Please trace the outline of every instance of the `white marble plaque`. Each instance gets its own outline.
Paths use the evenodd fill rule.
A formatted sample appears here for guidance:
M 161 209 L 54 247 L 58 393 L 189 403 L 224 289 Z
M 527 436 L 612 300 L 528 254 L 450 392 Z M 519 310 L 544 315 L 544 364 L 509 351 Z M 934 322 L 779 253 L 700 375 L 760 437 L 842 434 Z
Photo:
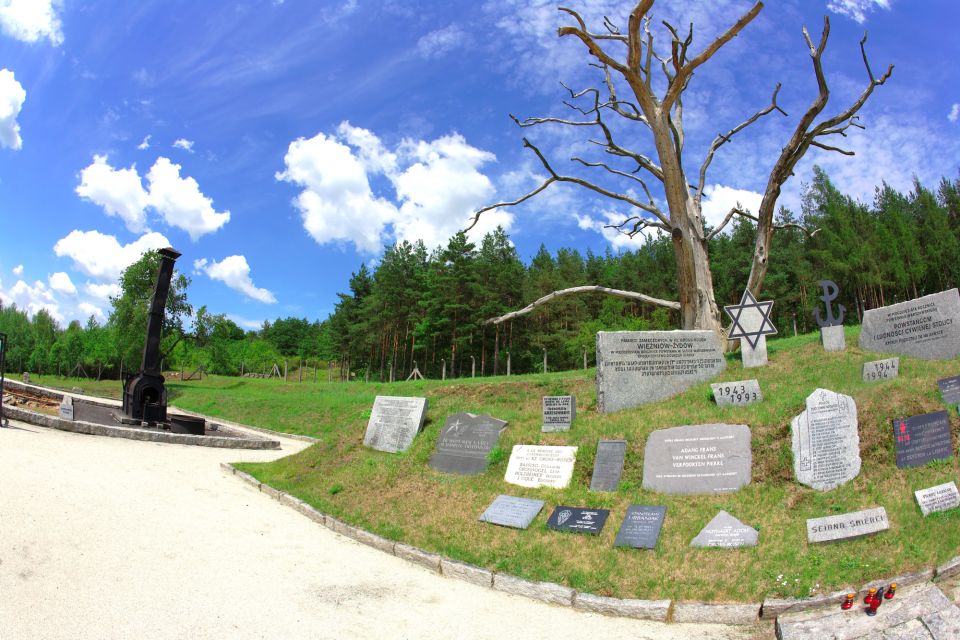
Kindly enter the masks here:
M 928 488 L 915 491 L 915 495 L 924 517 L 934 512 L 946 511 L 960 506 L 960 493 L 954 481 L 952 481 L 947 483 Z
M 576 459 L 577 446 L 558 446 L 514 445 L 505 475 L 505 481 L 516 485 L 533 488 L 542 487 L 564 488 L 568 486 L 572 475 Z
M 364 439 L 364 445 L 377 450 L 393 453 L 406 451 L 412 443 L 414 438 L 422 428 L 427 408 L 427 399 L 422 397 L 408 397 L 376 396 Z

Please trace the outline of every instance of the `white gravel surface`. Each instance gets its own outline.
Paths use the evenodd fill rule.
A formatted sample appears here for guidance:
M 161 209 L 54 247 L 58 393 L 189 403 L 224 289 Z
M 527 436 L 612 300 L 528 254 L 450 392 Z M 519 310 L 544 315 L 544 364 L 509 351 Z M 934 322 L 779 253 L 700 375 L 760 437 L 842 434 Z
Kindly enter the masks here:
M 222 471 L 218 463 L 272 459 L 301 450 L 307 443 L 284 439 L 282 451 L 241 451 L 143 442 L 61 432 L 12 421 L 11 428 L 0 428 L 0 640 L 205 638 L 244 639 L 394 638 L 427 639 L 597 638 L 730 640 L 749 637 L 748 630 L 714 625 L 667 625 L 584 613 L 486 589 L 435 574 L 331 532 Z

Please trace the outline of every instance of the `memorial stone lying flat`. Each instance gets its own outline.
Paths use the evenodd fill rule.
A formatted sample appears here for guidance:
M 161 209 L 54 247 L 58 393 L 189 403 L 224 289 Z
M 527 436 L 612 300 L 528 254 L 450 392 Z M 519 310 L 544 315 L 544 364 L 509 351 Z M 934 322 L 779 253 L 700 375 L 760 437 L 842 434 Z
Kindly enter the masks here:
M 599 534 L 603 527 L 609 514 L 609 510 L 603 509 L 591 509 L 576 507 L 558 506 L 548 519 L 547 527 L 554 530 L 571 532 L 584 533 L 595 535 Z
M 569 430 L 576 415 L 576 402 L 574 396 L 567 395 L 565 396 L 544 396 L 542 400 L 543 412 L 543 419 L 542 432 L 557 432 Z
M 791 429 L 795 477 L 800 483 L 822 491 L 830 490 L 855 478 L 860 472 L 859 440 L 856 404 L 851 397 L 823 389 L 818 389 L 806 399 L 806 410 L 792 420 Z
M 654 431 L 648 438 L 645 450 L 643 476 L 643 488 L 670 494 L 710 494 L 736 491 L 751 482 L 751 433 L 747 425 L 713 424 L 682 426 Z
M 422 429 L 428 402 L 426 398 L 416 397 L 376 396 L 364 439 L 364 445 L 377 450 L 394 453 L 406 451 L 412 443 L 415 436 Z
M 862 382 L 872 382 L 897 378 L 899 370 L 899 357 L 892 358 L 868 362 L 864 363 L 862 371 Z
M 960 404 L 960 376 L 954 376 L 952 377 L 944 378 L 937 381 L 938 387 L 941 393 L 942 399 L 945 404 Z
M 960 506 L 960 493 L 955 483 L 954 481 L 928 488 L 915 491 L 915 495 L 924 517 L 931 513 L 949 510 Z
M 902 469 L 920 466 L 934 460 L 952 458 L 952 442 L 949 415 L 947 411 L 940 411 L 911 417 L 892 420 L 895 441 L 896 459 L 897 467 Z
M 503 495 L 499 495 L 483 513 L 480 517 L 480 521 L 513 528 L 526 529 L 542 509 L 545 503 L 541 500 Z
M 862 511 L 807 520 L 808 542 L 813 543 L 822 543 L 861 537 L 889 529 L 889 523 L 885 509 L 882 506 Z
M 746 525 L 727 512 L 721 510 L 701 531 L 691 542 L 691 547 L 708 547 L 735 548 L 749 546 L 756 546 L 758 539 L 758 531 Z
M 762 401 L 763 399 L 759 384 L 756 379 L 718 383 L 712 383 L 711 388 L 713 392 L 715 402 L 718 406 L 739 405 L 746 405 Z
M 597 447 L 597 451 L 590 489 L 592 491 L 617 491 L 624 465 L 627 442 L 623 440 L 600 440 Z
M 960 292 L 956 288 L 949 290 L 881 308 L 867 310 L 864 314 L 859 344 L 861 348 L 870 351 L 908 355 L 930 360 L 950 359 L 960 355 Z
M 473 475 L 483 473 L 488 465 L 488 454 L 497 444 L 501 434 L 507 426 L 507 422 L 487 415 L 476 415 L 464 412 L 449 416 L 441 430 L 437 445 L 437 450 L 431 457 L 428 464 L 432 468 L 442 472 L 464 475 Z
M 726 370 L 726 363 L 718 334 L 708 330 L 696 331 L 641 331 L 597 332 L 597 387 L 598 407 L 601 412 L 607 413 L 658 401 L 677 394 L 698 383 L 711 379 Z
M 614 546 L 619 547 L 627 547 L 653 549 L 656 545 L 665 518 L 666 506 L 630 505 L 615 539 Z
M 64 395 L 61 403 L 59 407 L 59 418 L 72 421 L 74 420 L 74 404 L 72 396 Z
M 577 446 L 514 445 L 505 475 L 505 481 L 516 485 L 534 488 L 543 487 L 563 488 L 567 487 L 571 479 L 576 459 Z

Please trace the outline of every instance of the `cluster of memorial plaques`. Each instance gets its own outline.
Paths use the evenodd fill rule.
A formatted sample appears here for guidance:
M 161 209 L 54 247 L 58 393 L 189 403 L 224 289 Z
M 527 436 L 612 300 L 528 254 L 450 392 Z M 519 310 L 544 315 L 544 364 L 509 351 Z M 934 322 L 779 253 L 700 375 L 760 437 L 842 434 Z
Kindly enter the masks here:
M 571 479 L 576 459 L 577 446 L 514 445 L 505 475 L 505 481 L 512 484 L 533 488 L 542 487 L 563 488 L 567 487 Z
M 562 432 L 569 431 L 576 415 L 576 400 L 574 396 L 570 395 L 563 396 L 545 396 L 542 398 L 543 414 L 543 419 L 542 432 Z
M 748 380 L 717 383 L 712 383 L 711 386 L 715 403 L 719 406 L 742 406 L 762 401 L 763 397 L 760 388 L 759 383 L 756 379 Z
M 859 439 L 856 403 L 851 397 L 824 389 L 818 389 L 806 399 L 806 409 L 792 421 L 791 426 L 795 476 L 798 482 L 821 491 L 833 489 L 855 478 L 860 473 Z
M 412 443 L 415 436 L 419 433 L 423 426 L 428 403 L 426 398 L 416 397 L 376 396 L 367 427 L 364 439 L 364 445 L 376 450 L 393 453 L 406 451 Z
M 956 288 L 912 300 L 876 309 L 867 310 L 864 314 L 859 344 L 862 349 L 882 353 L 893 353 L 931 360 L 951 359 L 960 355 L 960 294 Z
M 750 483 L 752 458 L 750 429 L 747 425 L 705 424 L 704 425 L 682 426 L 654 431 L 650 435 L 646 444 L 643 473 L 643 488 L 669 494 L 711 494 L 733 492 Z
M 431 457 L 428 464 L 432 468 L 442 472 L 463 475 L 473 475 L 483 473 L 488 466 L 488 454 L 497 444 L 502 433 L 507 426 L 507 422 L 487 415 L 475 415 L 471 413 L 461 412 L 448 417 L 441 431 L 437 445 L 437 450 Z
M 952 443 L 949 416 L 946 410 L 921 415 L 893 420 L 897 467 L 902 469 L 920 466 L 934 460 L 952 458 Z
M 692 541 L 690 546 L 704 548 L 712 547 L 721 548 L 735 548 L 756 546 L 759 534 L 757 530 L 746 525 L 726 511 L 721 510 L 701 531 Z
M 898 377 L 899 369 L 899 357 L 892 358 L 873 361 L 864 363 L 862 371 L 862 382 L 873 382 L 893 379 Z

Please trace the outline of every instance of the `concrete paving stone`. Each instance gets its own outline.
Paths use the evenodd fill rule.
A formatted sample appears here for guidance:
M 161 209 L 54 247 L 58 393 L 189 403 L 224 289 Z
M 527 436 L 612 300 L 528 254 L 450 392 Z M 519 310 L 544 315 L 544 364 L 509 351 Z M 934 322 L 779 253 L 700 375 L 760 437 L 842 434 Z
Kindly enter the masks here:
M 922 617 L 921 619 L 926 626 L 934 640 L 957 640 L 960 636 L 960 608 L 952 604 L 951 605 L 937 612 Z
M 901 624 L 884 630 L 880 636 L 884 640 L 932 640 L 933 636 L 928 631 L 922 622 L 918 619 L 914 619 Z

